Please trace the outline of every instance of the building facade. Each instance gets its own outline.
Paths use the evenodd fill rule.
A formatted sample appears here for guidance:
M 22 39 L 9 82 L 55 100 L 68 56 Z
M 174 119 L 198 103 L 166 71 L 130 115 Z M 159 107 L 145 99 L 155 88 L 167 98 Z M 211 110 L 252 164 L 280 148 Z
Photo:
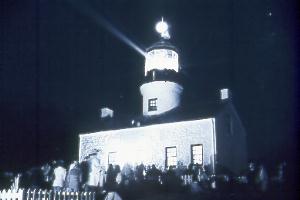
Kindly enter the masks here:
M 102 131 L 93 133 L 83 134 L 80 135 L 80 143 L 79 160 L 82 161 L 94 149 L 101 149 L 102 153 L 101 161 L 101 165 L 106 168 L 108 164 L 117 164 L 122 166 L 127 163 L 133 166 L 143 163 L 145 165 L 150 165 L 154 164 L 160 168 L 167 168 L 170 166 L 176 166 L 179 162 L 188 167 L 189 163 L 209 165 L 213 162 L 213 157 L 216 153 L 215 138 L 215 122 L 214 118 L 210 118 L 206 119 L 161 124 L 116 130 Z

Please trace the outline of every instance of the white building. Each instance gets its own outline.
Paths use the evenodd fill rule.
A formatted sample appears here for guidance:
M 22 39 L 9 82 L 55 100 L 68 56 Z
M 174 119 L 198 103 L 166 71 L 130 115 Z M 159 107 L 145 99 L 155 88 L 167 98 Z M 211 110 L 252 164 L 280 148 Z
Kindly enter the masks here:
M 160 168 L 167 168 L 170 166 L 175 166 L 180 162 L 187 167 L 190 163 L 204 165 L 209 165 L 214 173 L 217 164 L 235 173 L 238 173 L 245 168 L 247 160 L 246 153 L 246 134 L 241 122 L 230 100 L 231 96 L 228 89 L 221 90 L 220 100 L 218 108 L 216 112 L 208 114 L 206 118 L 201 118 L 201 109 L 199 108 L 199 116 L 181 117 L 171 120 L 163 120 L 170 116 L 181 116 L 184 105 L 181 105 L 181 97 L 184 89 L 180 81 L 180 67 L 178 51 L 168 40 L 170 38 L 166 22 L 160 22 L 156 27 L 161 36 L 161 40 L 146 50 L 144 82 L 140 87 L 140 91 L 143 99 L 142 117 L 131 121 L 135 127 L 115 130 L 111 130 L 82 134 L 79 135 L 79 161 L 83 160 L 93 149 L 100 149 L 102 153 L 101 165 L 106 168 L 108 164 L 118 164 L 122 167 L 126 163 L 133 165 L 142 163 L 146 165 L 154 164 Z

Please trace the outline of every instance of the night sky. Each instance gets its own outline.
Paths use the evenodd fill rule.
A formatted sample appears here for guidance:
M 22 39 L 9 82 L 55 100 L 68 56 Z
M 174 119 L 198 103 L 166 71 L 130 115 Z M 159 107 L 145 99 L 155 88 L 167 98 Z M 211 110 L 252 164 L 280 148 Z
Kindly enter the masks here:
M 99 109 L 106 104 L 122 117 L 137 115 L 142 112 L 139 85 L 143 77 L 144 57 L 108 30 L 104 20 L 125 35 L 140 48 L 144 49 L 160 39 L 154 29 L 155 23 L 163 17 L 171 26 L 171 41 L 179 50 L 182 73 L 189 79 L 185 89 L 192 102 L 207 102 L 214 101 L 219 89 L 228 86 L 232 91 L 234 104 L 247 131 L 249 158 L 275 161 L 283 159 L 293 161 L 297 145 L 296 124 L 297 43 L 299 30 L 296 25 L 297 13 L 295 1 L 282 0 L 229 0 L 225 1 L 215 0 L 154 0 L 150 1 L 128 0 L 39 0 L 33 1 L 8 0 L 0 2 L 0 161 L 0 169 L 23 169 L 55 159 L 63 159 L 67 161 L 77 158 L 79 133 L 100 130 Z

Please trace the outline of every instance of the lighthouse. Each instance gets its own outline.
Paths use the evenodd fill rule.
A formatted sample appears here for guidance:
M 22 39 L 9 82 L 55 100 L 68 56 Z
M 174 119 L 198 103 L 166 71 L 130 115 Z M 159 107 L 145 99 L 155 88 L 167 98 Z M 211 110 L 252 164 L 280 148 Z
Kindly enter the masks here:
M 107 168 L 110 164 L 122 167 L 126 165 L 135 166 L 140 164 L 147 165 L 155 165 L 156 168 L 167 169 L 171 167 L 186 166 L 191 164 L 204 166 L 214 175 L 216 172 L 216 164 L 227 169 L 235 174 L 239 174 L 245 170 L 247 166 L 246 147 L 246 132 L 240 119 L 230 99 L 230 90 L 226 88 L 221 90 L 220 97 L 214 103 L 206 104 L 198 104 L 187 109 L 185 103 L 194 104 L 186 99 L 181 102 L 183 91 L 183 84 L 187 89 L 189 84 L 184 84 L 179 60 L 178 51 L 170 42 L 170 37 L 168 24 L 162 20 L 156 24 L 156 30 L 160 35 L 160 39 L 146 50 L 145 54 L 144 77 L 140 90 L 143 100 L 143 114 L 137 121 L 133 120 L 127 125 L 114 127 L 110 130 L 103 130 L 96 132 L 79 134 L 79 161 L 86 159 L 92 154 L 94 149 L 98 149 L 102 151 L 101 160 L 101 168 Z M 101 109 L 101 118 L 112 118 L 114 113 L 108 107 Z M 185 115 L 190 112 L 193 114 Z
M 178 49 L 169 42 L 170 38 L 169 29 L 168 25 L 163 19 L 155 25 L 156 30 L 160 35 L 160 40 L 152 45 L 146 50 L 145 63 L 144 79 L 142 84 L 140 87 L 140 91 L 142 96 L 143 112 L 143 116 L 147 117 L 160 115 L 170 111 L 174 110 L 180 106 L 181 100 L 181 96 L 183 89 L 182 85 L 180 83 L 180 66 L 179 62 Z

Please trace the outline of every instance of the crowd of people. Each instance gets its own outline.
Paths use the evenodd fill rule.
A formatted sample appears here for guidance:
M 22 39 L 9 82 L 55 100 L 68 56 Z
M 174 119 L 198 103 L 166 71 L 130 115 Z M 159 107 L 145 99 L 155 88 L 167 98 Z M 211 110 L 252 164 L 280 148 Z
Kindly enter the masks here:
M 266 170 L 266 167 L 250 162 L 247 171 L 239 176 L 235 176 L 229 173 L 224 173 L 220 171 L 216 174 L 212 173 L 209 166 L 195 165 L 184 166 L 179 162 L 177 166 L 173 166 L 168 169 L 158 169 L 155 165 L 147 166 L 141 164 L 134 167 L 126 163 L 121 170 L 120 166 L 109 164 L 108 168 L 104 169 L 101 164 L 98 152 L 90 155 L 80 163 L 77 160 L 66 166 L 64 161 L 54 161 L 37 168 L 33 168 L 21 174 L 2 173 L 2 180 L 6 179 L 8 182 L 2 181 L 2 189 L 9 187 L 13 188 L 51 189 L 57 192 L 62 191 L 74 192 L 83 191 L 95 192 L 102 194 L 111 191 L 116 191 L 124 197 L 134 191 L 142 191 L 147 192 L 147 190 L 162 192 L 162 191 L 173 192 L 188 191 L 194 193 L 203 193 L 213 191 L 218 191 L 231 192 L 235 189 L 236 191 L 265 192 L 272 188 L 280 187 L 284 185 L 286 181 L 286 162 L 280 163 L 272 174 Z

